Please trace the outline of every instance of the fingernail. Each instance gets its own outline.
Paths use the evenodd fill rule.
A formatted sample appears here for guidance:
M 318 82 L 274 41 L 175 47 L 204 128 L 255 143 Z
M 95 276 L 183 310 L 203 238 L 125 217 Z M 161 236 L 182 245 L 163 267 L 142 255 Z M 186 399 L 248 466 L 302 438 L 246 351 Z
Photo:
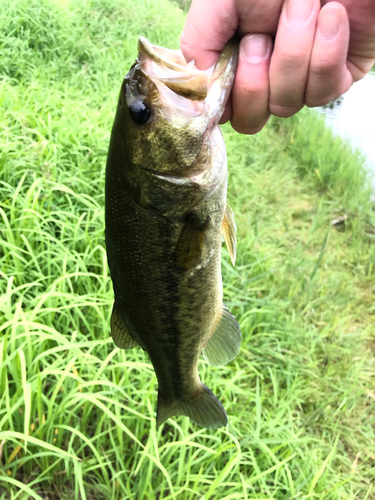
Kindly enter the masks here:
M 340 24 L 340 19 L 339 10 L 335 8 L 330 8 L 322 11 L 320 16 L 318 28 L 322 36 L 327 39 L 331 39 L 338 33 Z
M 288 0 L 286 7 L 286 15 L 289 20 L 293 20 L 306 21 L 310 16 L 312 12 L 315 2 L 315 0 Z
M 256 63 L 260 62 L 266 58 L 269 52 L 269 41 L 268 37 L 261 35 L 251 35 L 244 38 L 242 45 L 243 52 L 247 60 L 252 63 Z

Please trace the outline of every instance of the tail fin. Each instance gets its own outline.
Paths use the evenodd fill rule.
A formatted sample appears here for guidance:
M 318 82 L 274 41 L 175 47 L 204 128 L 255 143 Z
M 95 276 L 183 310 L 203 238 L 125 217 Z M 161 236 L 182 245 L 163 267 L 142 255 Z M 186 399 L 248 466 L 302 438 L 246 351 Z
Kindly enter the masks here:
M 209 388 L 202 384 L 198 394 L 187 398 L 175 400 L 171 402 L 165 400 L 161 395 L 159 390 L 157 413 L 157 428 L 169 418 L 181 415 L 188 416 L 192 421 L 198 425 L 208 428 L 216 429 L 227 425 L 227 415 L 222 405 Z

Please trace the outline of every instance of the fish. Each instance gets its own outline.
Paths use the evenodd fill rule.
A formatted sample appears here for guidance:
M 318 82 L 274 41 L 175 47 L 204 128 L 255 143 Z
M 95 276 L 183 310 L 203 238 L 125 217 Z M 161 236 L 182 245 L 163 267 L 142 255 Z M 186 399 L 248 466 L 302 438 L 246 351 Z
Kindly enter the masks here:
M 221 256 L 222 236 L 226 242 L 234 266 L 236 256 L 236 226 L 233 212 L 227 203 L 227 160 L 224 140 L 218 124 L 232 88 L 238 59 L 238 42 L 233 39 L 226 45 L 214 66 L 205 71 L 199 70 L 193 62 L 187 64 L 180 50 L 171 50 L 152 44 L 141 36 L 138 45 L 138 56 L 122 83 L 108 149 L 105 186 L 105 232 L 107 255 L 114 292 L 114 301 L 110 325 L 113 341 L 120 349 L 130 349 L 139 346 L 148 354 L 158 379 L 157 428 L 172 416 L 187 416 L 194 423 L 207 428 L 216 429 L 227 425 L 227 415 L 222 404 L 199 378 L 198 361 L 201 355 L 214 367 L 226 364 L 237 356 L 242 341 L 239 323 L 223 304 L 223 290 L 221 272 Z

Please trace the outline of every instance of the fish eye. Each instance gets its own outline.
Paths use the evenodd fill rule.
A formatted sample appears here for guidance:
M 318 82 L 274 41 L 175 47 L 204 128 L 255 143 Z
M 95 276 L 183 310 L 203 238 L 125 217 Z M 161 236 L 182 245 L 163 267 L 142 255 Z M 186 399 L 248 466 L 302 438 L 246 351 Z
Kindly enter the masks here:
M 152 113 L 150 105 L 144 101 L 135 101 L 131 103 L 129 107 L 130 115 L 133 121 L 137 124 L 141 125 L 147 123 L 151 117 Z

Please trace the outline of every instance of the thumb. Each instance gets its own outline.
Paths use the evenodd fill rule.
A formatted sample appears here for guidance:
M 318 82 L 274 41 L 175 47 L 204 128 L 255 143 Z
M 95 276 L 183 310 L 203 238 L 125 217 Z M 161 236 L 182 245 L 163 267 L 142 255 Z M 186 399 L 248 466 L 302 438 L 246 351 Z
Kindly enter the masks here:
M 208 68 L 216 62 L 219 55 L 229 39 L 234 35 L 238 24 L 237 10 L 235 4 L 235 0 L 201 0 L 193 0 L 192 4 L 190 8 L 184 28 L 180 38 L 180 44 L 181 50 L 187 62 L 194 60 L 197 67 L 203 70 Z

